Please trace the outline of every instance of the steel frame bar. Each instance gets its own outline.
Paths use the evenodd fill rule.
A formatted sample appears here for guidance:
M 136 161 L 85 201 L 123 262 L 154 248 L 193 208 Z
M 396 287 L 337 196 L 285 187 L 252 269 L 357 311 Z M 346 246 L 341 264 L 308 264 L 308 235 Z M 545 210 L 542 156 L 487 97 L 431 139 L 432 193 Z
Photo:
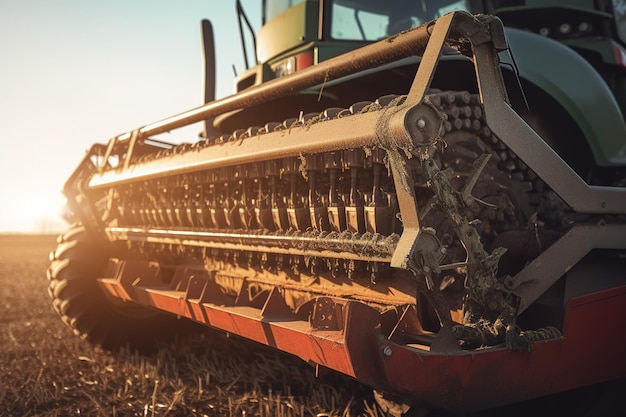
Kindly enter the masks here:
M 166 175 L 183 174 L 208 169 L 245 164 L 306 154 L 376 145 L 376 128 L 379 118 L 379 112 L 372 111 L 335 120 L 331 120 L 306 126 L 298 127 L 251 137 L 235 142 L 229 142 L 200 149 L 195 152 L 189 152 L 132 165 L 127 168 L 94 175 L 89 182 L 89 187 L 94 189 L 129 183 L 139 180 L 146 180 Z
M 607 225 L 576 225 L 530 263 L 510 281 L 510 286 L 520 298 L 520 304 L 518 308 L 518 316 L 586 255 L 593 249 L 626 249 L 626 225 Z
M 323 237 L 301 235 L 273 234 L 251 234 L 234 231 L 230 233 L 224 232 L 174 230 L 115 227 L 110 227 L 105 230 L 112 240 L 124 240 L 183 245 L 227 250 L 232 249 L 253 252 L 264 252 L 291 255 L 296 255 L 377 262 L 389 262 L 396 246 L 396 239 L 381 237 L 377 239 L 375 235 L 370 239 L 346 239 L 338 235 L 334 237 L 327 235 Z
M 483 81 L 492 79 L 499 76 L 499 70 L 493 50 L 489 45 L 476 45 L 475 50 L 475 65 L 478 78 L 480 93 L 488 126 L 497 137 L 509 148 L 575 211 L 580 213 L 607 214 L 626 214 L 626 187 L 619 187 L 593 186 L 588 184 L 564 161 L 560 157 L 503 99 L 505 93 L 500 85 Z
M 137 129 L 141 137 L 145 137 L 169 131 L 232 111 L 264 103 L 276 98 L 291 94 L 364 70 L 372 68 L 410 56 L 422 54 L 430 37 L 430 26 L 422 25 L 398 36 L 394 36 L 353 51 L 343 56 L 330 59 L 286 77 L 278 78 L 257 86 L 252 87 L 236 94 L 204 105 L 177 115 L 146 125 Z M 131 133 L 126 133 L 116 137 L 118 141 L 124 141 L 130 139 Z

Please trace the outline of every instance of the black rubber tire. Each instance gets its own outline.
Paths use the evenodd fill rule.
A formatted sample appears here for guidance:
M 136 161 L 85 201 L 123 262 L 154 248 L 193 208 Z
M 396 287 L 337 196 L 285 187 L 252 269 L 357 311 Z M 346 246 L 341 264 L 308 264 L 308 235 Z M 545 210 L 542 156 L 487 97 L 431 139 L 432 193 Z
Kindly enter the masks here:
M 58 246 L 50 255 L 51 264 L 47 272 L 49 283 L 48 291 L 54 308 L 65 322 L 77 335 L 95 345 L 99 345 L 108 350 L 117 350 L 123 347 L 127 347 L 145 352 L 151 351 L 158 346 L 159 342 L 168 340 L 177 333 L 180 328 L 188 327 L 174 316 L 113 298 L 105 293 L 98 283 L 97 278 L 103 276 L 109 257 L 109 252 L 90 237 L 82 226 L 76 225 L 58 239 Z

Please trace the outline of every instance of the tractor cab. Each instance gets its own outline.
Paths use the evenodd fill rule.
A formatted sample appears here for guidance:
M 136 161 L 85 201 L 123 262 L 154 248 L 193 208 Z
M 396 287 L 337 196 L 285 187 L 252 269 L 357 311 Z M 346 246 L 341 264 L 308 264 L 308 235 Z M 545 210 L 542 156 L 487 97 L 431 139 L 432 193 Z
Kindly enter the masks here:
M 431 6 L 436 2 L 396 0 L 381 2 L 369 0 L 267 0 L 263 3 L 262 26 L 255 34 L 242 7 L 238 4 L 239 19 L 242 39 L 246 38 L 246 31 L 250 35 L 255 62 L 237 77 L 235 84 L 236 93 L 294 73 L 393 35 L 420 25 L 455 10 L 471 11 L 467 1 L 438 1 L 436 7 Z M 331 107 L 348 107 L 355 102 L 372 100 L 382 95 L 406 93 L 412 81 L 416 66 L 419 61 L 418 57 L 410 57 L 402 61 L 361 74 L 335 80 L 279 98 L 265 105 L 272 107 L 272 113 L 280 118 L 291 118 L 295 109 L 305 114 L 318 112 Z M 251 124 L 267 122 L 264 109 L 251 106 L 215 118 L 214 131 L 225 132 L 245 128 Z M 250 49 L 249 43 L 243 42 L 244 56 Z M 390 77 L 388 69 L 394 72 Z
M 462 10 L 473 12 L 480 12 L 480 10 L 471 8 L 468 1 L 419 1 L 397 0 L 382 2 L 371 0 L 267 0 L 263 2 L 262 27 L 254 37 L 255 43 L 253 47 L 257 64 L 240 76 L 236 83 L 236 92 L 267 81 L 271 79 L 287 75 L 370 43 L 418 26 L 424 23 L 435 19 L 451 11 Z M 240 21 L 247 21 L 244 10 L 239 6 Z

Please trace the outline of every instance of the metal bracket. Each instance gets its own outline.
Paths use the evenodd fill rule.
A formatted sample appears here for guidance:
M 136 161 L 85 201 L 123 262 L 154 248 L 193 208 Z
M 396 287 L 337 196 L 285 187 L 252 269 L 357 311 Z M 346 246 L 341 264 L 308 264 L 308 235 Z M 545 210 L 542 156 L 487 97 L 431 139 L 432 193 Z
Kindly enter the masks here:
M 137 129 L 131 132 L 131 136 L 128 144 L 123 167 L 124 170 L 127 170 L 130 164 L 130 162 L 132 158 L 134 149 L 140 136 L 140 132 L 139 129 Z
M 606 225 L 576 225 L 568 232 L 553 244 L 515 276 L 506 280 L 505 284 L 510 289 L 514 289 L 516 294 L 521 298 L 518 310 L 518 316 L 560 278 L 594 248 L 605 248 L 626 249 L 626 225 Z
M 480 93 L 488 126 L 497 137 L 508 147 L 554 191 L 576 212 L 595 214 L 626 214 L 626 187 L 589 186 L 510 106 L 506 104 L 506 97 L 503 84 L 490 82 L 501 77 L 492 46 L 487 45 L 478 45 L 475 49 L 475 65 Z
M 416 145 L 435 140 L 440 132 L 442 121 L 441 117 L 433 106 L 423 103 L 426 92 L 429 87 L 435 72 L 438 61 L 443 51 L 455 14 L 449 14 L 436 21 L 407 98 L 401 107 L 407 110 L 396 113 L 391 119 L 389 125 L 389 135 L 393 138 L 401 137 L 405 138 L 410 137 L 410 143 Z M 390 160 L 396 160 L 391 165 L 403 226 L 403 232 L 390 263 L 392 267 L 407 269 L 411 259 L 418 246 L 418 239 L 420 232 L 420 227 L 417 209 L 417 203 L 413 188 L 412 177 L 407 168 L 407 160 L 410 156 L 411 149 L 404 149 L 404 156 L 402 150 L 395 147 L 387 150 L 390 155 Z

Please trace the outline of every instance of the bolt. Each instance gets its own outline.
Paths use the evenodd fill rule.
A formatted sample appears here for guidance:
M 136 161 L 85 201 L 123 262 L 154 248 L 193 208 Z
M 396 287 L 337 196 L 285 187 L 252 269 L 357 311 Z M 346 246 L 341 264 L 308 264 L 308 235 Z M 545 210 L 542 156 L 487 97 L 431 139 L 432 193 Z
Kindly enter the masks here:
M 418 119 L 416 124 L 418 128 L 423 129 L 426 125 L 426 123 L 424 119 Z
M 382 352 L 384 356 L 389 357 L 391 357 L 393 352 L 391 347 L 389 346 L 383 346 L 382 348 Z
M 508 289 L 511 290 L 516 288 L 519 284 L 514 278 L 510 276 L 506 276 L 503 281 L 504 286 Z

